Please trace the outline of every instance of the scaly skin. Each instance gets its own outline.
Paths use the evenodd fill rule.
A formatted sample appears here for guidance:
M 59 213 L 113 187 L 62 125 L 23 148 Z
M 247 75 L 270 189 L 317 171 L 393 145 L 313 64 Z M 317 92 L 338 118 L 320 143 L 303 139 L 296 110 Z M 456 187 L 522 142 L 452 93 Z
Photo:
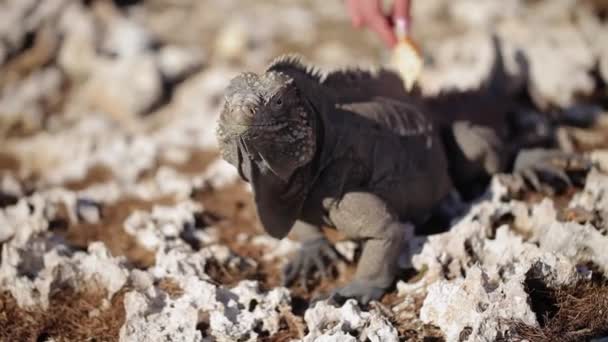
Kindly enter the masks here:
M 275 238 L 284 238 L 292 229 L 304 242 L 304 250 L 287 266 L 284 279 L 289 282 L 299 277 L 305 283 L 309 272 L 314 269 L 324 273 L 324 257 L 335 261 L 336 254 L 320 232 L 321 225 L 332 227 L 365 244 L 355 277 L 350 284 L 334 292 L 333 298 L 354 298 L 363 303 L 378 299 L 394 281 L 399 253 L 405 240 L 412 234 L 412 224 L 422 223 L 454 190 L 454 183 L 466 187 L 472 176 L 502 172 L 513 156 L 504 153 L 506 149 L 499 133 L 492 126 L 465 121 L 460 117 L 450 121 L 444 117 L 441 121 L 442 135 L 434 122 L 438 114 L 425 108 L 439 107 L 438 103 L 425 103 L 415 96 L 406 94 L 398 76 L 383 69 L 375 73 L 358 70 L 337 71 L 324 76 L 306 67 L 293 57 L 282 57 L 273 62 L 264 74 L 244 73 L 232 80 L 227 90 L 217 132 L 223 158 L 236 167 L 243 179 L 251 183 L 258 215 L 266 231 Z
M 446 159 L 440 139 L 432 124 L 413 102 L 395 99 L 392 95 L 382 97 L 379 89 L 373 89 L 378 97 L 361 101 L 360 95 L 374 95 L 367 89 L 351 94 L 358 102 L 336 95 L 334 84 L 339 81 L 340 74 L 329 75 L 324 84 L 317 74 L 308 70 L 294 59 L 284 58 L 273 63 L 264 74 L 258 76 L 250 73 L 243 74 L 232 81 L 226 93 L 226 104 L 220 116 L 218 136 L 223 157 L 237 168 L 244 179 L 252 184 L 258 214 L 266 232 L 281 239 L 297 226 L 305 240 L 315 241 L 323 238 L 319 230 L 322 223 L 337 228 L 353 239 L 363 240 L 365 244 L 355 278 L 352 283 L 335 293 L 340 296 L 353 297 L 365 303 L 381 296 L 394 280 L 399 252 L 407 232 L 407 222 L 421 222 L 451 189 Z M 289 273 L 288 278 L 321 263 L 313 258 L 309 261 L 296 262 Z M 317 251 L 327 249 L 324 243 L 308 243 Z

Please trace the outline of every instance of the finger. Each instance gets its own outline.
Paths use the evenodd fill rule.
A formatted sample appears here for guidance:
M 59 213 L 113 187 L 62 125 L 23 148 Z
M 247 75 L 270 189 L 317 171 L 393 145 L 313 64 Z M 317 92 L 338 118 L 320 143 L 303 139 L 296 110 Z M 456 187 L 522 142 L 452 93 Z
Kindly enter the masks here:
M 395 35 L 390 27 L 387 19 L 380 15 L 375 15 L 369 18 L 367 23 L 370 28 L 379 35 L 379 36 L 387 46 L 391 48 L 395 46 L 397 41 Z
M 358 4 L 358 0 L 347 0 L 346 2 L 347 10 L 351 19 L 351 22 L 354 27 L 359 28 L 362 26 L 363 22 L 360 12 Z
M 393 11 L 392 16 L 395 23 L 403 22 L 403 27 L 405 35 L 409 34 L 409 30 L 411 26 L 411 21 L 410 10 L 411 2 L 408 0 L 395 0 L 393 6 Z

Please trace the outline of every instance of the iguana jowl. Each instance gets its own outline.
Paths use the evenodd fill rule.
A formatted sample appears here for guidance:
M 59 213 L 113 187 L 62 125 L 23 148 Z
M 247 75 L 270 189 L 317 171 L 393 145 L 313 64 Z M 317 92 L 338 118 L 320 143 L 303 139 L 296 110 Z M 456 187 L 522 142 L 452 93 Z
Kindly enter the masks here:
M 322 272 L 325 267 L 321 257 L 336 258 L 335 253 L 323 236 L 320 227 L 326 225 L 337 228 L 350 238 L 364 240 L 363 250 L 353 282 L 335 292 L 336 296 L 356 298 L 363 303 L 379 298 L 394 281 L 399 253 L 411 225 L 424 221 L 453 188 L 454 167 L 449 167 L 446 152 L 454 148 L 446 146 L 424 105 L 403 92 L 401 80 L 389 71 L 368 72 L 357 70 L 336 71 L 322 76 L 292 57 L 283 57 L 274 61 L 264 74 L 244 73 L 233 79 L 227 89 L 217 133 L 223 158 L 237 168 L 242 178 L 251 183 L 259 218 L 268 234 L 281 239 L 291 231 L 305 242 L 299 255 L 289 266 L 285 278 L 305 277 L 312 266 Z M 491 131 L 460 123 L 454 125 L 455 144 L 475 144 L 461 148 L 487 159 L 456 167 L 462 170 L 478 166 L 489 172 L 500 172 L 500 158 Z M 462 138 L 471 132 L 473 138 Z

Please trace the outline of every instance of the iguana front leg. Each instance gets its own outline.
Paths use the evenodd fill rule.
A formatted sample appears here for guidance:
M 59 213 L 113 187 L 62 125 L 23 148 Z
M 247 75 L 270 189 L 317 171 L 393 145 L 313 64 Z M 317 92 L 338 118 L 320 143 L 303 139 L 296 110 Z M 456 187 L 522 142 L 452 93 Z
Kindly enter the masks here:
M 405 239 L 413 235 L 413 226 L 399 222 L 396 215 L 383 200 L 374 194 L 367 192 L 348 192 L 339 200 L 326 199 L 326 204 L 329 210 L 329 219 L 337 228 L 351 238 L 363 240 L 364 244 L 363 250 L 354 279 L 346 286 L 337 290 L 332 294 L 331 299 L 336 302 L 341 302 L 346 298 L 355 298 L 362 304 L 379 299 L 392 284 L 397 273 L 400 250 Z
M 324 235 L 319 227 L 300 220 L 294 224 L 290 237 L 302 243 L 302 245 L 294 258 L 289 261 L 283 271 L 283 281 L 284 285 L 289 286 L 299 277 L 299 283 L 307 289 L 308 277 L 316 271 L 324 278 L 328 276 L 328 270 L 333 264 L 341 259 L 339 255 L 334 249 Z

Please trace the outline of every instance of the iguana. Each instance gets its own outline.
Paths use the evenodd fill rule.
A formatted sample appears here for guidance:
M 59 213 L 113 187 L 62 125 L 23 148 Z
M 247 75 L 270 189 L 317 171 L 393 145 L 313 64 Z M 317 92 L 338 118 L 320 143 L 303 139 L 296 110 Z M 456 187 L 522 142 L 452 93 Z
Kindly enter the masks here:
M 262 75 L 246 72 L 232 79 L 225 93 L 225 102 L 221 111 L 217 133 L 222 157 L 236 168 L 243 179 L 251 184 L 258 215 L 265 230 L 272 236 L 281 239 L 291 232 L 304 241 L 298 256 L 289 262 L 285 275 L 286 281 L 291 282 L 299 275 L 304 283 L 311 269 L 326 272 L 326 259 L 334 260 L 338 256 L 320 230 L 321 226 L 335 227 L 350 238 L 362 240 L 364 244 L 354 279 L 344 287 L 335 290 L 331 298 L 354 298 L 363 303 L 378 299 L 395 280 L 399 253 L 404 241 L 412 235 L 412 226 L 423 223 L 440 204 L 450 198 L 455 186 L 466 187 L 471 177 L 479 173 L 493 174 L 509 169 L 513 153 L 503 154 L 507 150 L 497 130 L 500 125 L 477 125 L 476 121 L 438 119 L 433 109 L 441 106 L 406 93 L 398 76 L 387 70 L 368 71 L 349 69 L 323 74 L 305 65 L 295 56 L 285 56 L 274 60 Z M 557 157 L 554 152 L 547 154 L 541 153 L 525 163 L 527 175 L 534 179 L 539 169 L 562 177 L 564 171 L 548 165 L 546 156 Z

